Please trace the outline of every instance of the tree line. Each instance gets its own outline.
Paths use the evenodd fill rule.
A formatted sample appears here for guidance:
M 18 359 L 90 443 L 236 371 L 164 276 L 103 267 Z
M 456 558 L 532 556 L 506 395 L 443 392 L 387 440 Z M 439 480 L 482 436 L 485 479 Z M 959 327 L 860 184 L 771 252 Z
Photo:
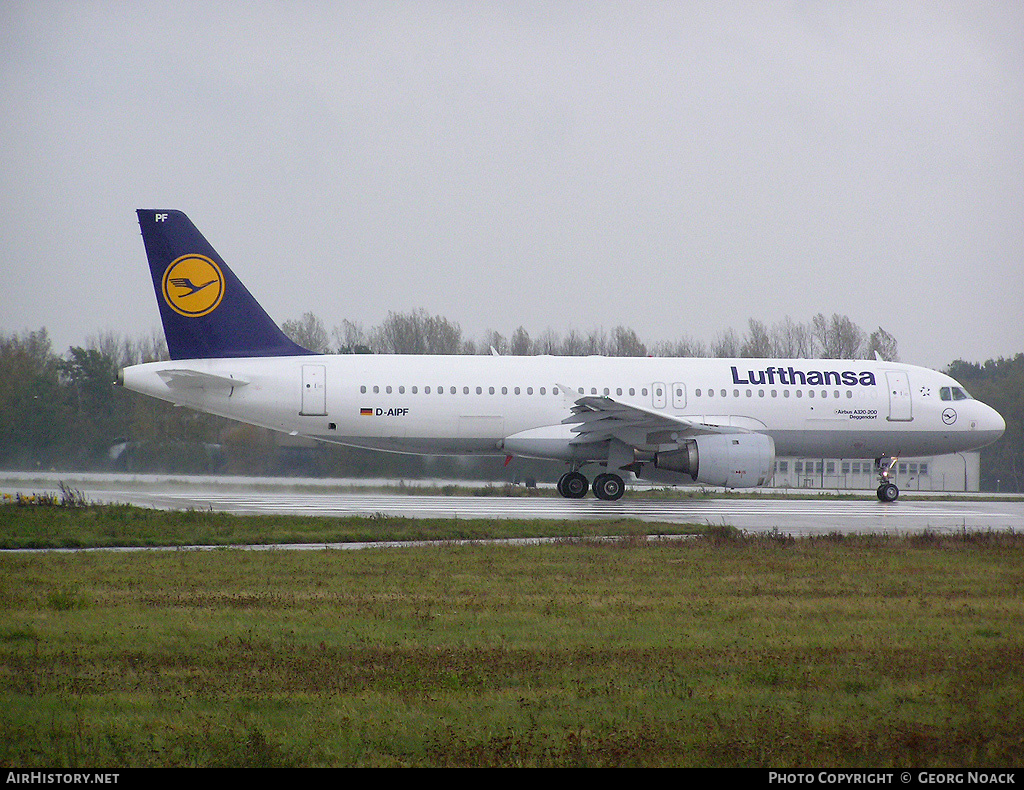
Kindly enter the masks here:
M 457 354 L 541 355 L 584 356 L 588 355 L 682 357 L 818 358 L 837 359 L 874 358 L 876 354 L 889 361 L 898 361 L 898 343 L 892 335 L 880 327 L 868 334 L 847 316 L 817 314 L 809 322 L 797 322 L 787 317 L 770 326 L 756 319 L 749 319 L 746 333 L 740 334 L 730 327 L 709 342 L 686 337 L 664 341 L 642 341 L 633 329 L 619 325 L 607 331 L 602 328 L 582 332 L 573 328 L 563 334 L 549 328 L 534 337 L 521 325 L 508 335 L 491 329 L 480 340 L 464 337 L 460 324 L 420 309 L 405 313 L 390 312 L 382 323 L 367 330 L 359 323 L 345 320 L 328 332 L 323 321 L 312 312 L 305 312 L 301 318 L 283 322 L 282 329 L 291 339 L 315 353 Z
M 168 358 L 162 334 L 131 338 L 111 332 L 99 333 L 59 355 L 53 349 L 46 328 L 10 334 L 0 333 L 0 468 L 74 470 L 119 469 L 184 473 L 275 474 L 412 477 L 501 477 L 501 464 L 376 453 L 322 444 L 315 450 L 285 447 L 267 430 L 184 409 L 112 385 L 121 367 Z M 868 334 L 846 316 L 818 314 L 805 323 L 786 318 L 771 325 L 750 318 L 743 333 L 728 329 L 709 342 L 686 337 L 668 341 L 643 340 L 628 326 L 559 333 L 551 329 L 532 335 L 521 325 L 507 335 L 494 330 L 475 340 L 464 335 L 458 323 L 421 309 L 406 313 L 391 312 L 381 324 L 368 329 L 347 320 L 329 330 L 313 312 L 282 323 L 282 330 L 298 343 L 316 353 L 356 353 L 656 356 L 818 358 L 875 358 L 898 361 L 898 341 L 881 327 Z M 996 408 L 1007 421 L 1006 436 L 981 452 L 982 489 L 1024 492 L 1024 353 L 1012 358 L 973 363 L 957 360 L 946 370 L 974 395 Z

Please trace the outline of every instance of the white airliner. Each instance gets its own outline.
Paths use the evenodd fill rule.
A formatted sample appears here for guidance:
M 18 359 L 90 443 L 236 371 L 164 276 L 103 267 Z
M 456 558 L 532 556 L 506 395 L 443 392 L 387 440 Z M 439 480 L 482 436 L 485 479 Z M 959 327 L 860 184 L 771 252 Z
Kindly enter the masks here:
M 900 492 L 889 476 L 899 456 L 928 456 L 977 449 L 998 439 L 1006 428 L 1003 418 L 948 376 L 926 368 L 877 360 L 751 359 L 364 355 L 314 355 L 292 342 L 279 329 L 185 215 L 172 209 L 137 211 L 172 360 L 127 367 L 118 378 L 129 389 L 184 406 L 282 432 L 345 445 L 404 453 L 500 455 L 563 460 L 569 469 L 557 483 L 561 496 L 581 499 L 591 487 L 598 499 L 618 500 L 629 477 L 666 484 L 701 483 L 732 488 L 762 486 L 771 479 L 775 455 L 838 458 L 875 458 L 879 476 L 878 499 L 893 502 Z M 579 471 L 585 467 L 603 468 L 591 481 Z

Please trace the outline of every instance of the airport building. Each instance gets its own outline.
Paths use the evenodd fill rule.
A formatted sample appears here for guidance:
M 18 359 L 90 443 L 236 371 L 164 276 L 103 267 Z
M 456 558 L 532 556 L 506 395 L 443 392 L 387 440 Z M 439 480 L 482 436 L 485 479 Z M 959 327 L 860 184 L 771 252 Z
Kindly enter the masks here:
M 785 488 L 841 489 L 873 490 L 878 487 L 878 478 L 873 459 L 848 460 L 803 458 L 776 458 L 773 486 Z M 900 459 L 890 476 L 903 492 L 924 491 L 980 491 L 980 454 L 976 452 L 965 452 L 925 458 Z

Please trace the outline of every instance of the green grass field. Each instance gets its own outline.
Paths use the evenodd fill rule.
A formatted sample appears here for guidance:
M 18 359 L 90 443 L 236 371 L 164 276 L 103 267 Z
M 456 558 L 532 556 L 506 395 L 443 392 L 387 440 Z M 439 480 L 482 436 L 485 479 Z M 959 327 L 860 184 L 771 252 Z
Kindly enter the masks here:
M 1009 766 L 1020 762 L 1024 737 L 1024 536 L 1001 533 L 947 536 L 790 538 L 777 534 L 749 538 L 723 527 L 690 541 L 646 542 L 641 524 L 611 526 L 626 537 L 617 543 L 578 541 L 528 547 L 443 545 L 395 550 L 331 551 L 238 550 L 0 555 L 0 764 L 18 767 L 244 766 L 629 766 L 892 767 Z M 224 543 L 266 535 L 265 542 L 483 536 L 553 526 L 545 523 L 418 522 L 413 520 L 245 517 L 108 508 L 12 507 L 0 507 L 0 539 L 7 545 L 83 545 L 129 543 Z M 585 536 L 610 529 L 602 523 L 577 526 Z

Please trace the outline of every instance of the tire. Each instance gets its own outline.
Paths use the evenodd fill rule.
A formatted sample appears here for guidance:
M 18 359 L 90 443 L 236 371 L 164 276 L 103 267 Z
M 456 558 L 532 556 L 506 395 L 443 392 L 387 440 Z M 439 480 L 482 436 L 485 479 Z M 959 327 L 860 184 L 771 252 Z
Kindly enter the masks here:
M 620 476 L 613 474 L 602 474 L 595 479 L 593 485 L 595 496 L 600 499 L 607 501 L 616 501 L 622 497 L 624 493 L 624 482 Z
M 589 483 L 584 475 L 578 472 L 571 472 L 563 476 L 560 482 L 563 494 L 566 498 L 581 499 L 585 497 L 589 489 Z
M 886 483 L 879 486 L 877 493 L 878 499 L 883 502 L 893 502 L 899 497 L 899 488 L 893 483 Z

